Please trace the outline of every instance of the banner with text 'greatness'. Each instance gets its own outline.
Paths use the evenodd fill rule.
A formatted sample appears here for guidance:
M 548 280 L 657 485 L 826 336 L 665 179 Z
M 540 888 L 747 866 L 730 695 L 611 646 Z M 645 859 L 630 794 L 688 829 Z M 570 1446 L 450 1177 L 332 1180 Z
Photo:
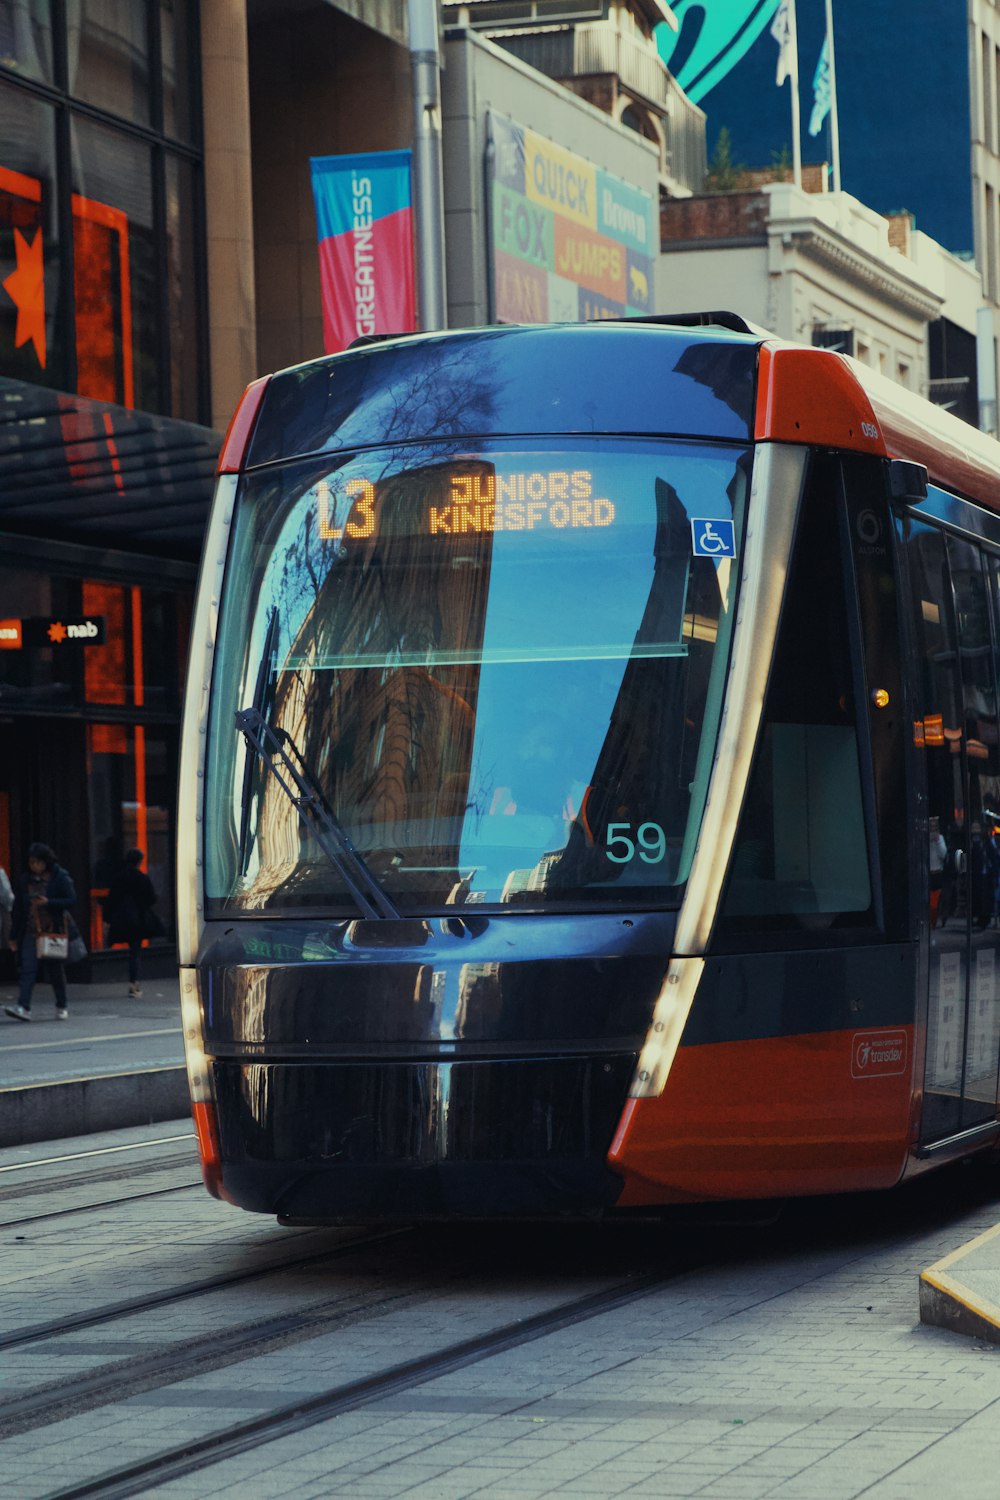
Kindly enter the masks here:
M 344 349 L 357 337 L 374 334 L 411 332 L 415 327 L 415 310 L 410 163 L 410 150 L 310 158 L 311 178 L 317 219 L 325 352 L 334 353 Z

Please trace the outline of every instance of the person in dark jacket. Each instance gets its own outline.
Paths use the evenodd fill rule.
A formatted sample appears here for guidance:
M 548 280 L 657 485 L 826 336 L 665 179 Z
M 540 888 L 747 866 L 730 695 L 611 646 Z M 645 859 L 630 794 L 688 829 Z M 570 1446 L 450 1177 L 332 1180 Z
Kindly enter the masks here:
M 28 849 L 28 868 L 16 884 L 10 945 L 18 954 L 19 996 L 17 1005 L 5 1007 L 6 1014 L 21 1021 L 31 1021 L 31 992 L 40 978 L 52 985 L 55 997 L 57 1020 L 68 1020 L 67 995 L 64 962 L 52 959 L 39 960 L 37 953 L 38 938 L 47 933 L 63 933 L 67 928 L 70 910 L 76 899 L 74 883 L 66 870 L 58 864 L 51 847 L 35 841 Z
M 140 974 L 140 957 L 143 940 L 165 935 L 165 928 L 153 908 L 157 900 L 155 889 L 149 877 L 141 868 L 145 856 L 142 850 L 135 848 L 125 851 L 123 869 L 112 882 L 102 904 L 109 924 L 108 943 L 112 946 L 117 943 L 127 943 L 129 948 L 129 997 L 141 997 Z

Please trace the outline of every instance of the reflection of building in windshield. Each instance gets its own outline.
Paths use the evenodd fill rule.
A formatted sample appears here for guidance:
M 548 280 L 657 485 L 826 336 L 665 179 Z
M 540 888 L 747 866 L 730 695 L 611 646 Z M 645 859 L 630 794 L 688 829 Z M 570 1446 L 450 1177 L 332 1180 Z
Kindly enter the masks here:
M 413 886 L 414 894 L 445 894 L 457 877 L 458 840 L 467 802 L 492 544 L 492 535 L 427 536 L 428 506 L 447 494 L 452 465 L 389 476 L 374 486 L 378 522 L 370 536 L 335 543 L 319 540 L 309 526 L 280 559 L 286 580 L 294 572 L 296 593 L 307 576 L 314 599 L 288 653 L 297 668 L 280 673 L 273 720 L 292 736 L 339 818 L 362 851 L 393 853 L 417 843 L 427 856 L 411 862 L 443 868 L 431 878 L 433 893 Z M 306 835 L 295 810 L 272 780 L 264 785 L 259 825 L 260 867 L 254 899 L 287 886 L 306 851 Z M 331 889 L 330 873 L 322 862 L 318 890 Z M 316 887 L 317 874 L 306 870 L 303 880 Z M 477 471 L 493 473 L 490 465 L 478 464 Z
M 561 889 L 622 879 L 626 867 L 606 859 L 606 830 L 611 823 L 626 823 L 633 827 L 654 821 L 676 842 L 684 831 L 704 707 L 692 690 L 688 653 L 696 647 L 686 626 L 696 611 L 701 614 L 718 611 L 718 590 L 714 583 L 714 565 L 691 557 L 689 516 L 674 487 L 660 478 L 655 485 L 656 517 L 653 575 L 646 604 L 611 717 L 609 729 L 596 762 L 586 800 L 586 812 L 578 814 L 564 850 L 545 855 L 528 875 L 523 890 Z M 647 883 L 660 885 L 672 881 L 672 869 L 643 864 Z M 698 608 L 698 583 L 690 577 L 706 567 L 711 571 L 712 589 Z M 711 661 L 711 645 L 701 647 Z M 687 651 L 677 650 L 687 637 Z
M 682 351 L 675 365 L 675 371 L 686 376 L 711 391 L 714 396 L 732 410 L 749 431 L 752 424 L 753 403 L 755 398 L 754 367 L 746 358 L 745 347 L 737 344 L 709 346 L 692 343 Z

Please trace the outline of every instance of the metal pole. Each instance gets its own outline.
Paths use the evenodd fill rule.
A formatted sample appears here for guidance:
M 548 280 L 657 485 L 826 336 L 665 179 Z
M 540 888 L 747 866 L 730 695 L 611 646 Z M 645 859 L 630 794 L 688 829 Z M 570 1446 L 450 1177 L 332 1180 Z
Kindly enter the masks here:
M 801 137 L 797 32 L 795 0 L 790 0 L 789 9 L 790 43 L 790 74 L 792 126 L 793 178 L 794 185 L 798 188 L 802 187 L 801 166 Z
M 834 192 L 839 192 L 841 188 L 839 130 L 838 117 L 832 0 L 826 0 L 826 26 L 830 97 L 830 117 L 832 172 L 832 186 Z
M 416 271 L 418 318 L 423 331 L 445 328 L 447 321 L 441 129 L 440 56 L 437 0 L 407 0 L 414 118 L 413 160 L 416 231 Z

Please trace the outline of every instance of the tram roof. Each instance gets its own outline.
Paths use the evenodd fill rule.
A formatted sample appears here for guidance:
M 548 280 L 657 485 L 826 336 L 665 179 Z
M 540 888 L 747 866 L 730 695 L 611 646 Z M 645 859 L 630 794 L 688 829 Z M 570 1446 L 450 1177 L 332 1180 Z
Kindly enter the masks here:
M 783 341 L 729 311 L 704 311 L 567 324 L 509 325 L 365 338 L 345 351 L 279 372 L 259 385 L 260 409 L 238 466 L 254 467 L 312 453 L 426 438 L 580 433 L 693 436 L 730 441 L 785 441 L 850 449 L 923 463 L 933 481 L 1000 512 L 1000 442 L 842 353 Z

